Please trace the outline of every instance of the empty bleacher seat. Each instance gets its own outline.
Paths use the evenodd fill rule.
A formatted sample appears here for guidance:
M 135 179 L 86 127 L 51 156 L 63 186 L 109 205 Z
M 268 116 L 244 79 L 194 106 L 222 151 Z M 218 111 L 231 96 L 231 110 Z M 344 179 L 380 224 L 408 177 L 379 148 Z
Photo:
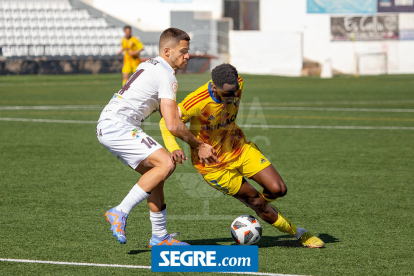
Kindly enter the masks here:
M 32 55 L 36 56 L 49 55 L 116 55 L 119 50 L 120 39 L 123 37 L 123 29 L 118 27 L 110 27 L 104 18 L 91 17 L 87 11 L 83 9 L 73 9 L 68 0 L 0 0 L 0 43 L 3 47 L 3 56 L 21 56 Z
M 33 36 L 32 37 L 32 41 L 33 45 L 37 45 L 42 44 L 44 43 L 41 43 L 41 37 L 37 35 Z
M 74 54 L 78 56 L 84 55 L 83 46 L 79 45 L 76 45 L 74 48 Z
M 41 36 L 39 42 L 41 44 L 46 45 L 50 44 L 50 41 L 49 36 L 45 35 L 43 36 Z
M 13 36 L 10 36 L 6 37 L 6 44 L 9 45 L 14 45 L 15 43 L 15 37 Z
M 28 54 L 28 46 L 24 45 L 19 45 L 21 46 L 17 46 L 17 55 L 20 56 L 27 56 Z

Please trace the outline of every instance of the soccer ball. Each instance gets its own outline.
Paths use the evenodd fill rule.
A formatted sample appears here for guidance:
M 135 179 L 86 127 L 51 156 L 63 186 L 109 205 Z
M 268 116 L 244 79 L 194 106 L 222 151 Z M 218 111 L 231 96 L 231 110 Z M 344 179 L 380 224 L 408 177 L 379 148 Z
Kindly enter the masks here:
M 236 243 L 244 245 L 249 245 L 257 243 L 260 239 L 262 235 L 262 227 L 259 221 L 254 217 L 250 215 L 243 215 L 236 218 L 231 225 L 231 233 L 232 237 Z

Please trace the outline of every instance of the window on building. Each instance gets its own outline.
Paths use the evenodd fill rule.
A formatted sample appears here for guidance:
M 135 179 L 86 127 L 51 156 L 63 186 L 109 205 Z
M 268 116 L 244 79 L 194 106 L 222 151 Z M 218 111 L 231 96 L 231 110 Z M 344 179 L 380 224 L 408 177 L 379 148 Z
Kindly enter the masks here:
M 233 19 L 233 30 L 259 30 L 259 4 L 260 0 L 224 0 L 224 16 L 229 17 Z

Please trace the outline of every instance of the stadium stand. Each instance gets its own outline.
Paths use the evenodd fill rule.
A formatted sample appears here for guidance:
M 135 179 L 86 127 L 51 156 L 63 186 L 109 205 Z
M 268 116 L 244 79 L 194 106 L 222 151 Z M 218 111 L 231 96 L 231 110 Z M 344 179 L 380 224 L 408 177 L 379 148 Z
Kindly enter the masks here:
M 120 42 L 124 34 L 122 27 L 117 27 L 109 26 L 105 19 L 93 17 L 86 10 L 73 8 L 68 0 L 15 0 L 13 1 L 0 1 L 0 55 L 7 57 L 74 56 L 87 56 L 92 55 L 97 56 L 116 55 L 120 47 Z

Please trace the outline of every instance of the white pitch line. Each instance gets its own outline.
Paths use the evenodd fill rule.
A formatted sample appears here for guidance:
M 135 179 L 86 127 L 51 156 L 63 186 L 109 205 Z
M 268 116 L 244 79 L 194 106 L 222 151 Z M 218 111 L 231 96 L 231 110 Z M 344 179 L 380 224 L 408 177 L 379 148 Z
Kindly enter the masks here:
M 291 102 L 276 102 L 254 103 L 246 103 L 244 104 L 251 105 L 283 105 L 290 104 L 288 105 L 301 104 L 307 104 L 311 105 L 318 104 L 403 104 L 407 104 L 414 103 L 414 100 L 373 100 L 371 101 L 313 101 Z
M 336 129 L 367 130 L 414 130 L 414 127 L 407 127 L 385 126 L 320 126 L 298 125 L 249 125 L 241 124 L 240 127 L 253 128 L 264 128 L 287 129 Z M 97 121 L 72 120 L 64 120 L 42 119 L 18 118 L 8 118 L 0 117 L 0 121 L 7 121 L 28 122 L 51 123 L 58 123 L 81 124 L 97 124 Z M 156 123 L 144 122 L 143 125 L 153 126 L 157 126 L 160 124 Z
M 96 105 L 60 105 L 62 106 L 57 105 L 54 105 L 50 106 L 0 106 L 0 110 L 63 110 L 61 109 L 68 110 L 102 110 L 104 106 Z
M 344 130 L 348 129 L 355 130 L 414 130 L 414 127 L 405 127 L 383 126 L 319 126 L 299 125 L 239 125 L 240 127 L 253 128 L 264 128 L 268 127 L 269 128 L 290 129 L 339 129 Z
M 84 266 L 108 267 L 128 268 L 143 269 L 151 269 L 151 266 L 139 266 L 129 265 L 109 264 L 89 263 L 66 262 L 48 261 L 37 260 L 17 259 L 6 259 L 0 258 L 0 261 L 8 262 L 29 263 L 49 264 L 62 265 Z
M 8 118 L 0 117 L 0 121 L 10 121 L 27 122 L 31 122 L 50 123 L 62 123 L 81 124 L 97 124 L 97 121 L 93 121 L 75 120 L 64 120 L 44 119 L 40 119 L 20 118 Z
M 400 109 L 378 108 L 347 108 L 325 107 L 287 107 L 269 106 L 265 103 L 258 105 L 251 105 L 250 103 L 246 103 L 246 105 L 250 106 L 249 109 L 256 110 L 269 110 L 292 111 L 329 111 L 352 112 L 374 112 L 397 113 L 413 113 L 414 109 Z M 102 110 L 104 106 L 98 105 L 60 105 L 62 106 L 54 105 L 49 106 L 0 106 L 0 110 Z
M 322 108 L 316 107 L 279 107 L 257 106 L 251 106 L 250 109 L 255 110 L 264 110 L 297 111 L 329 111 L 350 112 L 376 112 L 397 113 L 410 113 L 414 112 L 414 109 L 392 109 L 370 108 L 342 108 L 320 107 Z
M 45 264 L 62 265 L 82 266 L 99 267 L 109 267 L 122 268 L 145 269 L 151 269 L 151 266 L 144 266 L 128 265 L 110 264 L 88 263 L 69 262 L 47 261 L 38 260 L 18 259 L 8 259 L 0 258 L 0 261 L 6 262 L 29 263 Z M 255 272 L 216 272 L 214 273 L 239 274 L 250 275 L 273 276 L 302 276 L 302 275 L 280 274 L 267 273 Z

